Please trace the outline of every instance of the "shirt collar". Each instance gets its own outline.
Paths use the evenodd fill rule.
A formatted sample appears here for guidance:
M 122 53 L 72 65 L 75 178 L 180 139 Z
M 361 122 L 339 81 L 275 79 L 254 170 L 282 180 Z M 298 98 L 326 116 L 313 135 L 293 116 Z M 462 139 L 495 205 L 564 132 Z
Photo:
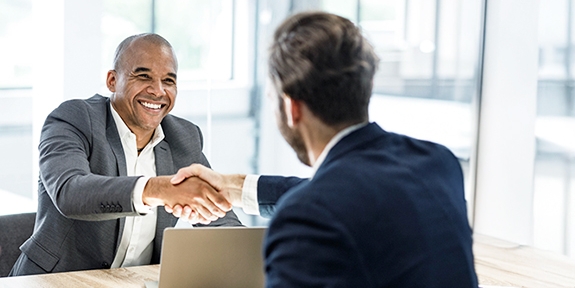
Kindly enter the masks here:
M 122 142 L 123 142 L 130 137 L 131 134 L 135 136 L 122 119 L 111 103 L 110 104 L 110 109 L 120 137 Z M 161 124 L 155 130 L 152 140 L 145 146 L 150 145 L 154 147 L 165 138 L 164 133 Z
M 369 124 L 367 123 L 361 123 L 354 125 L 350 126 L 342 130 L 333 137 L 328 143 L 325 147 L 312 167 L 312 173 L 309 179 L 313 178 L 318 169 L 324 161 L 327 155 L 332 148 L 342 139 L 346 136 L 355 131 Z

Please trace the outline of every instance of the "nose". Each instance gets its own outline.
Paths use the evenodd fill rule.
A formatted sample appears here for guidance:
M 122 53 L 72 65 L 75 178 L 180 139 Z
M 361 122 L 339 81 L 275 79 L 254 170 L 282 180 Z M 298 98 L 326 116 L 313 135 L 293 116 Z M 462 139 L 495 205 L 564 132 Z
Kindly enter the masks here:
M 158 81 L 152 81 L 147 88 L 147 93 L 156 97 L 161 97 L 166 95 L 165 89 L 163 84 L 161 80 L 156 80 Z

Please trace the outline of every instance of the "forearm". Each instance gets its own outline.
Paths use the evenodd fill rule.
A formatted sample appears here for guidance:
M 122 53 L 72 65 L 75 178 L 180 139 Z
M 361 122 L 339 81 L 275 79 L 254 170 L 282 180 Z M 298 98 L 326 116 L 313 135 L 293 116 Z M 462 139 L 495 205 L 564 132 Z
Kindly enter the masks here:
M 65 216 L 69 218 L 82 220 L 93 221 L 116 219 L 127 216 L 133 216 L 140 215 L 133 209 L 132 198 L 132 190 L 138 177 L 115 177 L 89 174 L 87 175 L 76 175 L 68 178 L 49 181 L 43 180 L 42 186 L 49 195 L 57 209 Z
M 167 204 L 166 194 L 169 189 L 173 186 L 170 182 L 170 176 L 159 176 L 150 178 L 146 184 L 142 196 L 142 200 L 144 204 L 153 207 L 159 206 L 163 206 Z
M 90 114 L 86 107 L 78 101 L 64 103 L 48 116 L 42 130 L 39 147 L 40 188 L 38 193 L 47 193 L 53 203 L 60 212 L 67 217 L 85 220 L 101 220 L 112 219 L 134 214 L 132 202 L 132 190 L 138 177 L 120 177 L 118 161 L 109 144 L 102 129 L 95 132 L 94 127 L 96 126 L 91 117 L 85 116 Z

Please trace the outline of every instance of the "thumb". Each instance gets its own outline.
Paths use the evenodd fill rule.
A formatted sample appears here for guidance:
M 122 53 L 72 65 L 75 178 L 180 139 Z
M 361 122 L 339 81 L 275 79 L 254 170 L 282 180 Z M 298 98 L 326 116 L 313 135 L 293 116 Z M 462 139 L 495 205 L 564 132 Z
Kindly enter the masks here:
M 198 175 L 196 165 L 200 165 L 198 164 L 193 164 L 189 166 L 179 169 L 177 173 L 171 178 L 170 182 L 175 185 L 180 183 L 186 179 L 193 176 L 197 176 Z

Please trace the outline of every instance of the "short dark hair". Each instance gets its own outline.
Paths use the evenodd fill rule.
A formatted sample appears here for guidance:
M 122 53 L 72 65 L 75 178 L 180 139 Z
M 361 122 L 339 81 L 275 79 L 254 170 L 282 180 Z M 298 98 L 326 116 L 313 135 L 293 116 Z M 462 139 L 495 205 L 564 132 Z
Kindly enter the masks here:
M 304 101 L 313 113 L 328 125 L 353 124 L 368 121 L 368 106 L 372 91 L 373 79 L 379 60 L 370 44 L 362 35 L 360 29 L 347 19 L 336 15 L 323 12 L 303 12 L 292 16 L 287 19 L 279 26 L 275 32 L 269 55 L 269 73 L 278 92 L 288 94 L 292 99 Z
M 158 45 L 167 47 L 173 49 L 172 45 L 166 39 L 159 35 L 154 33 L 144 33 L 140 34 L 134 35 L 128 37 L 121 42 L 116 49 L 113 62 L 113 70 L 119 70 L 125 50 L 136 40 L 140 39 L 144 39 L 144 40 Z

